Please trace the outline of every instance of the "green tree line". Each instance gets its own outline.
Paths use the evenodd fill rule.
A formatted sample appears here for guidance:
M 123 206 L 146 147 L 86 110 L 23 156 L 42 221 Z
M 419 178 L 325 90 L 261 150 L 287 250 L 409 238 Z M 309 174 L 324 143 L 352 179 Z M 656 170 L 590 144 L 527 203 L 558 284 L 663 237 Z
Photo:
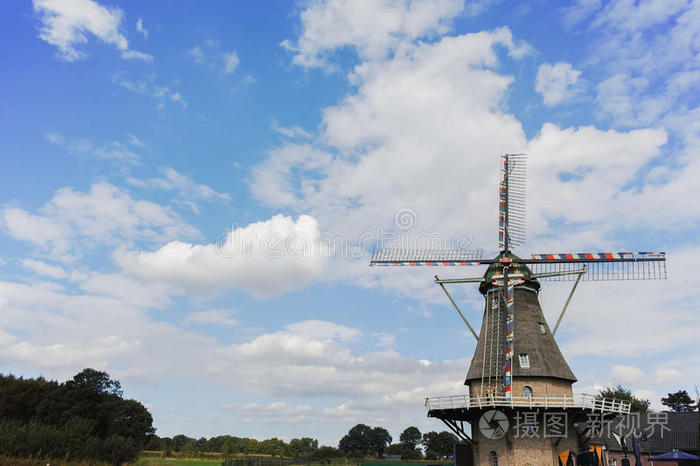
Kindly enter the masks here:
M 222 435 L 209 438 L 202 437 L 198 439 L 181 434 L 170 437 L 151 436 L 145 446 L 146 450 L 163 452 L 167 456 L 176 456 L 195 457 L 207 453 L 219 453 L 225 457 L 236 455 L 261 454 L 289 457 L 319 459 L 329 459 L 341 457 L 364 458 L 381 458 L 387 455 L 399 455 L 404 459 L 433 459 L 446 458 L 452 455 L 453 446 L 458 440 L 454 435 L 446 431 L 421 433 L 416 427 L 412 426 L 405 429 L 401 435 L 398 443 L 392 443 L 392 437 L 384 427 L 371 427 L 364 424 L 357 424 L 341 439 L 337 448 L 329 446 L 319 446 L 318 440 L 307 437 L 295 438 L 288 442 L 275 438 L 263 440 L 227 435 Z
M 0 374 L 0 454 L 13 457 L 58 458 L 68 460 L 96 460 L 117 464 L 136 459 L 148 439 L 154 432 L 151 414 L 139 401 L 124 399 L 119 381 L 110 380 L 109 374 L 91 369 L 85 369 L 66 382 L 47 381 L 43 378 L 29 379 Z

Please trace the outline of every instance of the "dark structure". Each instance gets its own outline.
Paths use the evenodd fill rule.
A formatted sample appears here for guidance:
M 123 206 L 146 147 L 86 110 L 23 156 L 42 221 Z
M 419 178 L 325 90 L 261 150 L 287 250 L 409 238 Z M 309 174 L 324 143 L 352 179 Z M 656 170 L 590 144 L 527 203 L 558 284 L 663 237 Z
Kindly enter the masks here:
M 613 416 L 629 413 L 630 403 L 588 395 L 573 396 L 571 384 L 577 381 L 555 342 L 555 335 L 574 292 L 581 280 L 665 279 L 665 253 L 639 252 L 555 254 L 535 254 L 525 259 L 514 255 L 510 249 L 525 242 L 525 157 L 521 154 L 503 156 L 502 177 L 499 192 L 499 253 L 494 259 L 483 259 L 481 250 L 444 250 L 438 251 L 381 249 L 374 252 L 370 266 L 458 266 L 489 265 L 482 277 L 442 280 L 435 275 L 435 282 L 442 288 L 478 342 L 465 381 L 470 394 L 429 398 L 425 402 L 429 416 L 442 420 L 465 442 L 465 446 L 455 451 L 457 464 L 556 465 L 583 464 L 595 455 L 600 459 L 604 445 L 592 443 L 592 431 L 588 421 L 592 415 L 599 415 L 602 421 Z M 479 335 L 473 328 L 447 290 L 447 284 L 477 283 L 486 301 Z M 540 280 L 575 281 L 565 305 L 553 330 L 547 324 L 538 300 Z
M 638 435 L 642 464 L 645 466 L 650 464 L 649 457 L 676 450 L 700 456 L 700 412 L 683 413 L 665 412 L 658 414 L 654 413 L 654 421 L 659 423 L 649 423 L 649 417 L 644 413 L 632 416 L 628 419 L 619 419 L 616 424 L 621 425 L 617 430 L 623 437 L 629 451 L 627 455 L 634 465 L 633 434 Z M 625 454 L 621 445 L 613 437 L 606 435 L 602 435 L 592 438 L 591 442 L 604 445 L 608 464 L 617 466 L 621 465 Z M 700 465 L 698 461 L 682 463 Z M 655 466 L 666 464 L 654 461 Z

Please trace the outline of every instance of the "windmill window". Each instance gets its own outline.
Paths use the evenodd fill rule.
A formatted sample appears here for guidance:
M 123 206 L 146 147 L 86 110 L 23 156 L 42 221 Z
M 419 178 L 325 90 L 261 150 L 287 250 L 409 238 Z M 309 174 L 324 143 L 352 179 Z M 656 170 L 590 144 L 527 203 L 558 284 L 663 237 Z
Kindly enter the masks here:
M 491 455 L 491 465 L 494 466 L 498 466 L 498 457 L 496 452 L 492 450 Z
M 523 389 L 523 393 L 524 397 L 529 398 L 531 398 L 533 395 L 533 391 L 531 387 L 529 386 L 524 386 Z
M 546 334 L 546 329 L 544 324 L 543 323 L 539 323 L 539 329 L 541 334 L 544 335 Z
M 530 368 L 529 355 L 526 353 L 520 353 L 519 355 L 519 359 L 520 367 L 524 369 L 526 369 Z

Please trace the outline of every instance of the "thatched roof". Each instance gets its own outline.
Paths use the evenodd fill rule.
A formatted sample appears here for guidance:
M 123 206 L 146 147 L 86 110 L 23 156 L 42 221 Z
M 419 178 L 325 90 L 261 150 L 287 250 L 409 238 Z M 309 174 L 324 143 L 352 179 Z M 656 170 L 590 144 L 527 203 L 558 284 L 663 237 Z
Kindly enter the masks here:
M 521 377 L 541 377 L 556 378 L 574 382 L 576 378 L 564 358 L 550 330 L 544 317 L 535 291 L 525 286 L 517 286 L 514 292 L 514 355 L 512 369 L 514 378 Z M 483 371 L 485 339 L 480 337 L 466 378 L 465 385 L 472 381 L 481 380 Z M 530 365 L 528 369 L 520 368 L 519 357 L 520 353 L 527 353 Z M 488 293 L 486 297 L 486 310 L 491 304 L 490 300 L 496 293 Z M 484 335 L 484 319 L 480 335 Z M 544 334 L 541 330 L 540 324 L 544 324 Z

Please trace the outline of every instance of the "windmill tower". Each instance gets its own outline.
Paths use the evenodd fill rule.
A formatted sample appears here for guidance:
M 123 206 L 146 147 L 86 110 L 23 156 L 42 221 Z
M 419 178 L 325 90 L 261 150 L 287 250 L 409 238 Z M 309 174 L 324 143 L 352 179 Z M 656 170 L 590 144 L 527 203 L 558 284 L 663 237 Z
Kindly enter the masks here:
M 483 259 L 481 250 L 413 250 L 379 249 L 374 252 L 370 266 L 461 266 L 488 265 L 485 275 L 478 277 L 441 280 L 436 274 L 435 281 L 443 290 L 478 342 L 464 383 L 469 387 L 469 395 L 426 398 L 428 416 L 440 419 L 462 439 L 466 446 L 459 458 L 463 465 L 575 465 L 577 454 L 590 450 L 599 455 L 601 450 L 589 444 L 591 415 L 612 416 L 630 413 L 630 403 L 591 395 L 573 395 L 572 386 L 576 379 L 556 343 L 555 336 L 579 281 L 666 279 L 665 253 L 640 252 L 556 254 L 532 254 L 530 258 L 520 258 L 512 253 L 511 247 L 525 243 L 525 156 L 521 154 L 503 155 L 502 176 L 499 188 L 499 253 L 494 259 Z M 486 303 L 478 335 L 448 291 L 446 284 L 477 283 Z M 552 331 L 545 319 L 538 298 L 540 280 L 574 281 L 565 305 Z

